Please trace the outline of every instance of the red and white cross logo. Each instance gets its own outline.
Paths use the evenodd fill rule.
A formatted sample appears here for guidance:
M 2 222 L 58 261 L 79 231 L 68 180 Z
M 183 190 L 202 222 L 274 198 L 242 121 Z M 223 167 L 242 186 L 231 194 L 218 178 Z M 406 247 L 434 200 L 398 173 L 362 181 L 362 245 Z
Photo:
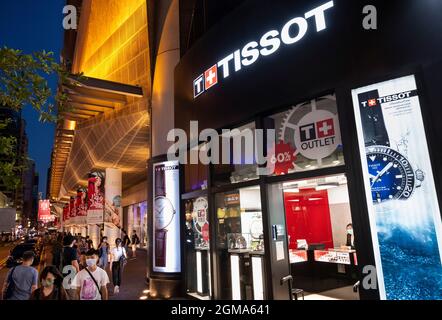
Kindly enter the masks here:
M 369 102 L 368 103 L 369 107 L 373 107 L 377 105 L 376 99 L 371 99 L 367 101 Z
M 333 119 L 328 119 L 316 123 L 317 131 L 318 138 L 322 138 L 332 136 L 335 136 L 334 123 Z
M 205 88 L 206 90 L 210 88 L 218 83 L 217 74 L 217 65 L 214 65 L 206 71 L 205 72 Z

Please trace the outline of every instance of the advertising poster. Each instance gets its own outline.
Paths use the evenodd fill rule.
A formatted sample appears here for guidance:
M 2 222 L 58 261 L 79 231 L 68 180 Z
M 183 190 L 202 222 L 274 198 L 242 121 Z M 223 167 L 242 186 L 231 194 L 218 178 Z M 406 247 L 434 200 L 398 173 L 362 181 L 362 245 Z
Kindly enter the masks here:
M 179 165 L 178 161 L 166 161 L 168 162 L 156 163 L 153 167 L 154 172 L 153 179 L 154 192 L 153 215 L 154 234 L 153 239 L 154 243 L 153 248 L 153 254 L 154 258 L 153 265 L 153 271 L 160 272 L 172 273 L 181 271 L 180 242 L 180 221 L 178 213 L 180 212 L 179 181 Z
M 70 204 L 66 203 L 63 208 L 63 223 L 65 226 L 68 225 L 69 221 L 69 214 L 70 216 L 69 209 L 69 205 Z
M 50 221 L 51 221 L 51 217 L 50 202 L 49 200 L 39 200 L 38 213 L 38 220 L 43 222 L 46 223 Z
M 118 169 L 108 168 L 106 170 L 106 179 L 105 188 L 106 192 L 105 197 L 105 214 L 104 221 L 107 227 L 116 228 L 121 228 L 122 218 L 121 196 L 122 190 L 122 171 Z
M 415 77 L 411 75 L 361 88 L 352 91 L 354 109 L 358 134 L 370 222 L 381 299 L 397 300 L 442 299 L 441 230 L 441 219 L 421 110 Z
M 104 236 L 107 236 L 109 243 L 113 246 L 115 242 L 116 238 L 122 237 L 121 233 L 120 228 L 122 228 L 122 209 L 121 204 L 122 182 L 122 171 L 118 169 L 107 168 L 105 172 L 106 177 L 105 190 L 105 199 L 104 222 Z
M 104 206 L 104 194 L 105 178 L 103 172 L 93 172 L 89 174 L 88 185 L 88 195 L 87 224 L 103 224 Z
M 270 172 L 274 172 L 275 175 L 282 175 L 298 171 L 308 170 L 341 164 L 342 150 L 342 144 L 336 99 L 335 95 L 328 95 L 299 104 L 293 107 L 282 115 L 277 115 L 273 117 L 275 128 L 278 134 L 276 138 L 276 143 L 269 151 L 271 158 L 267 165 Z
M 87 189 L 85 188 L 78 188 L 77 191 L 76 201 L 77 213 L 76 223 L 80 225 L 85 225 L 87 222 Z

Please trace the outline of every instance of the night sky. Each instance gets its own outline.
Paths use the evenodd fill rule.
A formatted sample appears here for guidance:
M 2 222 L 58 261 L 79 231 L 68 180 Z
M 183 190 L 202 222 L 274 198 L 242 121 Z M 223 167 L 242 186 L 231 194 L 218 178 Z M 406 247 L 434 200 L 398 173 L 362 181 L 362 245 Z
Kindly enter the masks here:
M 65 4 L 65 0 L 4 0 L 0 2 L 0 46 L 5 46 L 21 50 L 25 53 L 31 53 L 35 51 L 44 50 L 54 52 L 54 57 L 58 63 L 62 45 L 63 35 L 62 21 L 63 17 L 62 9 Z M 29 140 L 29 157 L 36 161 L 36 169 L 40 176 L 39 185 L 39 192 L 43 192 L 43 197 L 46 193 L 47 170 L 50 165 L 50 155 L 53 143 L 54 133 L 54 124 L 42 123 L 38 123 L 38 113 L 34 111 L 31 107 L 26 107 L 23 111 L 23 116 L 26 121 L 26 130 Z M 48 79 L 48 80 L 54 94 L 57 83 L 56 76 Z

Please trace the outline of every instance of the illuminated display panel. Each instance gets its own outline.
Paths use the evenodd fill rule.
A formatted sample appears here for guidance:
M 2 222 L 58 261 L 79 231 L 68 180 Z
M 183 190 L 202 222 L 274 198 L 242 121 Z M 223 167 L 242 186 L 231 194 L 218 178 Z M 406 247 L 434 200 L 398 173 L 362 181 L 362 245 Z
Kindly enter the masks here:
M 412 75 L 352 90 L 352 93 L 366 194 L 381 299 L 401 300 L 442 299 L 441 230 L 441 219 L 423 121 L 415 77 Z
M 154 242 L 153 249 L 153 270 L 157 272 L 173 273 L 181 271 L 180 254 L 181 256 L 180 243 L 180 221 L 178 215 L 180 209 L 179 194 L 179 165 L 178 161 L 168 161 L 154 164 L 153 168 L 154 172 L 153 179 L 153 184 L 154 188 L 153 193 L 154 198 L 153 209 L 153 217 L 154 233 L 153 238 Z

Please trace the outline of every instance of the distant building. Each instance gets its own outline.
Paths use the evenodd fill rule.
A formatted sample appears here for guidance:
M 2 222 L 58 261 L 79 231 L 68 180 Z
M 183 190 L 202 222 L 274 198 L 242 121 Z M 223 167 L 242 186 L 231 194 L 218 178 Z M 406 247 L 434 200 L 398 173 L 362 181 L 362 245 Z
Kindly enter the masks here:
M 10 121 L 6 128 L 1 131 L 2 136 L 11 136 L 16 138 L 16 147 L 14 159 L 1 159 L 4 161 L 8 161 L 15 160 L 15 164 L 19 167 L 26 168 L 26 162 L 28 151 L 28 138 L 25 130 L 26 124 L 25 120 L 22 117 L 21 112 L 13 110 L 9 108 L 2 107 L 0 110 L 0 120 L 4 120 L 9 119 Z M 10 206 L 17 209 L 17 217 L 20 223 L 23 217 L 24 202 L 25 184 L 26 169 L 24 169 L 19 173 L 20 177 L 20 182 L 18 186 L 15 190 L 12 190 L 0 182 L 0 191 L 9 198 Z
M 4 193 L 0 192 L 0 208 L 5 208 L 9 206 L 8 199 L 8 198 Z

